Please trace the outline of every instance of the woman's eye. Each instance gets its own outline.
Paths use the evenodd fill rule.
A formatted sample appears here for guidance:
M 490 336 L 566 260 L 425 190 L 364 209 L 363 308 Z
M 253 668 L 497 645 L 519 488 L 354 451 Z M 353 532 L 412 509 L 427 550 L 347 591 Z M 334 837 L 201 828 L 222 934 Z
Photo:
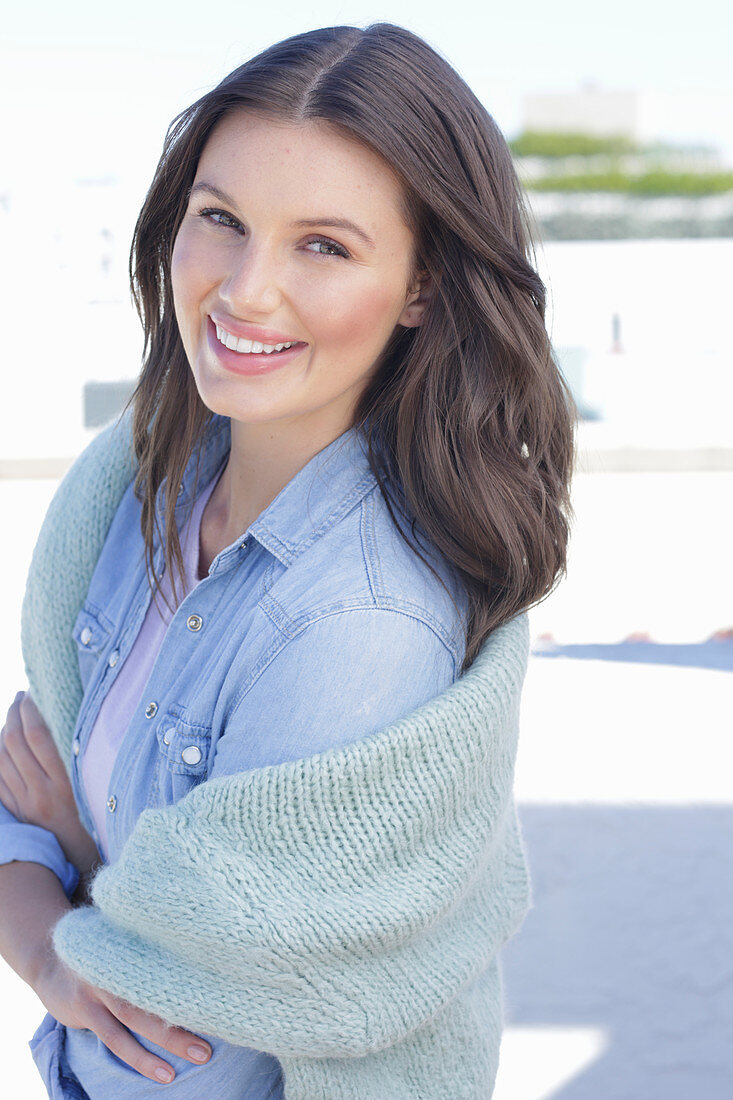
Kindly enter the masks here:
M 240 224 L 236 219 L 225 211 L 207 208 L 199 211 L 198 216 L 217 225 L 220 225 L 227 228 L 239 228 Z
M 217 209 L 206 208 L 199 211 L 197 216 L 208 222 L 225 228 L 242 229 L 241 223 L 225 211 Z M 317 245 L 315 253 L 322 256 L 336 256 L 349 259 L 349 252 L 336 242 L 326 238 L 321 237 L 310 240 L 306 246 Z
M 328 251 L 319 251 L 315 254 L 327 256 L 339 256 L 343 258 L 348 258 L 350 253 L 342 246 L 331 240 L 326 238 L 315 238 L 308 242 L 308 245 L 314 244 L 318 246 L 323 246 Z

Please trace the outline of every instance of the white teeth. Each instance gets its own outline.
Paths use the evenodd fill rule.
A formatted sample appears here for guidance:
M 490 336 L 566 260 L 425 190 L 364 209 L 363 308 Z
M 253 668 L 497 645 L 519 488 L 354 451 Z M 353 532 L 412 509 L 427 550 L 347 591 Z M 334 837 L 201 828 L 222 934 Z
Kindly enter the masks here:
M 258 354 L 263 353 L 270 354 L 274 351 L 280 351 L 293 345 L 295 341 L 280 343 L 273 345 L 269 345 L 234 336 L 217 324 L 216 329 L 217 339 L 229 349 L 245 354 Z

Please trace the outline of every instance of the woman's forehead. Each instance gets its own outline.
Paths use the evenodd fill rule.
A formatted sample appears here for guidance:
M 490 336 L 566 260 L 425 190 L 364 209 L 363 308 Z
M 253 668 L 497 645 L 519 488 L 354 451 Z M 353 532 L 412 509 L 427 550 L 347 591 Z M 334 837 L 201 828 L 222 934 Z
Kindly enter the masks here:
M 292 121 L 259 115 L 244 109 L 237 109 L 224 116 L 214 128 L 200 157 L 196 179 L 207 178 L 214 172 L 221 178 L 216 183 L 231 192 L 241 182 L 249 186 L 261 179 L 270 185 L 280 183 L 284 192 L 290 187 L 309 189 L 300 193 L 303 198 L 315 192 L 336 197 L 347 190 L 354 199 L 399 208 L 402 191 L 399 179 L 384 158 L 364 144 L 338 130 L 335 126 L 323 120 Z

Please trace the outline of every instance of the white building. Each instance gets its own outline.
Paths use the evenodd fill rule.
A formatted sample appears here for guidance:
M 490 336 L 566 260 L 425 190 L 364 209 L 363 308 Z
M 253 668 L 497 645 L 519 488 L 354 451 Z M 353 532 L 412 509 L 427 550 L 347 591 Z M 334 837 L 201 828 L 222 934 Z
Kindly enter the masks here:
M 689 91 L 681 88 L 672 92 L 663 92 L 647 88 L 604 88 L 589 80 L 574 90 L 525 93 L 521 102 L 521 130 L 584 132 L 600 136 L 622 135 L 645 144 L 661 140 L 698 150 L 701 156 L 733 163 L 733 93 Z
M 523 97 L 522 110 L 522 124 L 524 130 L 541 131 L 574 131 L 601 136 L 620 135 L 636 139 L 640 138 L 640 93 L 634 90 L 606 90 L 593 85 L 587 85 L 578 90 L 565 92 L 528 93 Z

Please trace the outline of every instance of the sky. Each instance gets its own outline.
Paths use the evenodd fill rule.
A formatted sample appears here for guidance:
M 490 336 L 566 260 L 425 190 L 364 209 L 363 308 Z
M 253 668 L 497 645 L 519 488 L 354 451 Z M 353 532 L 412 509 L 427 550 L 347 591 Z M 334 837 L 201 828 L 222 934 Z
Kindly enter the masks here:
M 457 0 L 447 5 L 428 0 L 392 0 L 391 4 L 318 2 L 306 6 L 291 0 L 255 5 L 223 0 L 210 5 L 182 0 L 127 0 L 124 5 L 105 5 L 93 0 L 31 0 L 29 4 L 5 7 L 0 36 L 0 124 L 4 138 L 0 183 L 33 179 L 40 186 L 73 175 L 112 173 L 140 183 L 152 176 L 167 126 L 175 114 L 247 58 L 273 42 L 305 29 L 342 23 L 363 26 L 382 20 L 398 23 L 421 35 L 457 68 L 509 138 L 522 128 L 522 96 L 528 92 L 570 91 L 589 81 L 607 89 L 639 89 L 655 99 L 659 136 L 678 141 L 714 144 L 733 162 L 733 66 L 729 63 L 733 8 L 720 0 L 697 0 L 696 5 L 622 0 L 612 5 L 589 5 L 586 0 L 526 0 L 520 5 L 477 4 L 474 0 Z

